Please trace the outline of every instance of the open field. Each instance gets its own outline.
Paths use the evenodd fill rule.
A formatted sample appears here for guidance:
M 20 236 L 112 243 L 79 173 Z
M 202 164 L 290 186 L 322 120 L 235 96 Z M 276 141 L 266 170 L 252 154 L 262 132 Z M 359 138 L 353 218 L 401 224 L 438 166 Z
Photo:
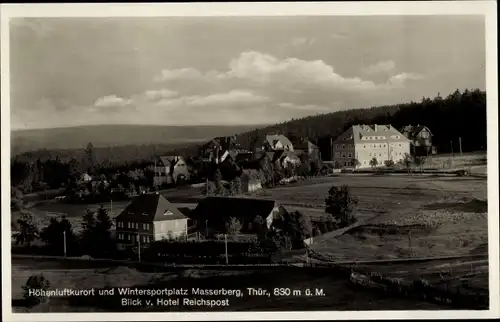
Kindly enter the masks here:
M 135 308 L 141 311 L 157 311 L 229 310 L 233 311 L 246 310 L 289 310 L 292 306 L 298 310 L 425 310 L 451 309 L 446 306 L 442 306 L 417 300 L 384 296 L 379 293 L 354 287 L 348 280 L 326 269 L 276 268 L 247 269 L 234 271 L 219 269 L 215 270 L 205 269 L 200 270 L 188 269 L 151 273 L 138 271 L 127 267 L 102 267 L 70 268 L 61 265 L 65 262 L 37 261 L 29 259 L 14 259 L 12 265 L 12 296 L 15 301 L 22 296 L 21 287 L 30 275 L 42 273 L 52 284 L 51 288 L 85 288 L 133 287 L 158 289 L 167 288 L 192 288 L 212 289 L 214 288 L 239 289 L 245 292 L 244 297 L 229 297 L 230 306 L 217 308 L 197 307 L 175 307 L 155 306 L 148 308 Z M 82 311 L 121 311 L 128 308 L 121 307 L 117 299 L 99 297 L 86 306 L 76 304 L 77 300 L 53 298 L 38 306 L 31 309 L 19 307 L 13 309 L 18 312 L 59 312 Z M 301 296 L 296 295 L 287 297 L 247 296 L 246 287 L 261 287 L 272 291 L 273 288 L 288 288 L 302 291 Z M 322 289 L 325 296 L 304 296 L 305 289 Z M 88 297 L 87 302 L 92 301 Z
M 461 156 L 460 153 L 450 154 L 452 153 L 444 154 L 440 154 L 429 156 L 426 161 L 426 167 L 434 166 L 436 167 L 441 166 L 442 168 L 444 162 L 449 164 L 444 164 L 444 166 L 449 166 L 450 160 L 451 160 L 451 165 L 457 167 L 465 166 L 486 165 L 487 163 L 487 151 L 478 151 L 476 152 L 463 153 Z
M 359 221 L 356 227 L 348 230 L 339 236 L 338 232 L 332 232 L 315 238 L 313 248 L 317 252 L 330 256 L 336 260 L 368 260 L 415 257 L 466 255 L 482 248 L 487 250 L 487 179 L 460 177 L 441 177 L 396 175 L 392 176 L 352 175 L 316 179 L 295 185 L 268 190 L 260 193 L 260 197 L 274 199 L 293 210 L 302 208 L 305 213 L 315 213 L 319 216 L 324 210 L 324 200 L 331 186 L 347 184 L 351 188 L 351 193 L 359 199 L 355 214 Z
M 311 249 L 329 261 L 369 261 L 412 258 L 429 258 L 486 254 L 484 259 L 472 261 L 470 259 L 446 260 L 422 264 L 412 262 L 397 264 L 380 264 L 366 265 L 365 270 L 380 272 L 388 276 L 409 279 L 425 278 L 444 287 L 445 283 L 440 276 L 444 275 L 444 281 L 448 280 L 448 287 L 461 287 L 461 290 L 482 293 L 488 292 L 488 230 L 487 180 L 482 178 L 393 175 L 382 176 L 372 175 L 341 175 L 333 177 L 320 178 L 290 186 L 278 188 L 259 193 L 262 198 L 275 199 L 292 210 L 298 210 L 313 216 L 320 216 L 324 210 L 324 200 L 331 186 L 347 184 L 351 189 L 351 193 L 360 200 L 355 212 L 359 222 L 349 228 L 315 237 Z

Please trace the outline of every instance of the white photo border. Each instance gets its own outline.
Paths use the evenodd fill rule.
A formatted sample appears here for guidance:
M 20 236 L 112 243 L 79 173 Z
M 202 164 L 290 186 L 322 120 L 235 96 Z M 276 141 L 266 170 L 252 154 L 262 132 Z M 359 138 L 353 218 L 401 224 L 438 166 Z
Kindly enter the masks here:
M 12 313 L 11 296 L 11 263 L 10 216 L 2 215 L 1 221 L 3 229 L 2 240 L 2 270 L 3 320 L 8 321 L 119 321 L 128 320 L 132 321 L 193 320 L 197 321 L 214 320 L 320 320 L 343 319 L 347 320 L 370 319 L 440 319 L 499 318 L 499 254 L 498 157 L 498 103 L 497 46 L 497 8 L 496 1 L 401 1 L 381 2 L 320 2 L 238 3 L 205 3 L 149 4 L 145 3 L 109 4 L 1 4 L 1 19 L 1 148 L 2 214 L 10 214 L 10 156 L 9 19 L 23 17 L 156 17 L 183 16 L 328 16 L 332 15 L 353 16 L 394 15 L 485 15 L 487 116 L 488 200 L 489 283 L 490 297 L 490 309 L 479 311 L 457 310 L 429 311 L 324 311 L 290 312 L 263 312 L 139 313 Z

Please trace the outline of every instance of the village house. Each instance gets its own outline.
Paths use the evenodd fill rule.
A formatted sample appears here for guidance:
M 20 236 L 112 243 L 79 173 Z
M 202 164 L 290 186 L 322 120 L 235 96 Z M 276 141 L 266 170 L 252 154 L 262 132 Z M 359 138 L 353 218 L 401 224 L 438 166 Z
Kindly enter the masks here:
M 356 159 L 359 163 L 358 166 L 362 168 L 371 167 L 370 162 L 374 157 L 379 165 L 383 165 L 386 160 L 391 160 L 396 163 L 402 161 L 406 154 L 410 154 L 410 141 L 396 129 L 390 125 L 354 125 L 332 142 L 333 157 L 333 161 L 341 167 L 352 167 L 357 166 L 353 163 Z
M 303 139 L 298 142 L 293 144 L 294 148 L 294 150 L 298 155 L 302 155 L 308 159 L 309 160 L 313 160 L 317 161 L 321 159 L 321 154 L 318 146 L 317 146 L 309 140 L 305 139 Z
M 184 215 L 175 206 L 162 196 L 157 193 L 150 193 L 146 194 L 142 194 L 134 198 L 116 218 L 116 237 L 119 248 L 123 249 L 129 246 L 136 246 L 140 243 L 144 245 L 164 239 L 173 239 L 186 238 L 188 226 L 188 218 Z
M 411 143 L 411 154 L 415 156 L 426 156 L 436 154 L 437 150 L 435 146 L 433 146 L 432 141 L 433 134 L 431 132 L 428 127 L 421 125 L 412 126 L 414 125 L 409 125 L 403 127 L 400 131 L 403 135 L 409 139 Z
M 277 135 L 266 135 L 266 141 L 271 150 L 277 150 L 294 151 L 294 147 L 292 143 L 286 136 L 279 134 Z
M 209 233 L 223 233 L 227 232 L 226 223 L 230 222 L 231 218 L 237 218 L 242 227 L 240 233 L 256 233 L 255 229 L 259 224 L 269 228 L 278 214 L 284 213 L 285 209 L 272 200 L 229 197 L 207 197 L 200 201 L 198 205 L 191 213 L 191 218 L 195 220 L 199 231 Z
M 163 156 L 158 158 L 157 159 L 154 168 L 155 175 L 154 176 L 154 185 L 159 186 L 163 184 L 169 184 L 183 182 L 190 180 L 190 173 L 186 162 L 182 156 Z
M 231 136 L 229 137 L 217 137 L 211 140 L 203 145 L 200 150 L 200 155 L 203 160 L 207 162 L 211 162 L 220 163 L 228 156 L 230 151 L 235 151 L 238 149 L 238 145 L 236 142 L 236 136 Z

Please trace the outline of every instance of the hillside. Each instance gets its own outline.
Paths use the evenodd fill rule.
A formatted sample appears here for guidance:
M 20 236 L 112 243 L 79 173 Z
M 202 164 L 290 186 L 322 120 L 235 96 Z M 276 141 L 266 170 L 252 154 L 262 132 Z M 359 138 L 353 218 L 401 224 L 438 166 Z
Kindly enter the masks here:
M 94 126 L 74 128 L 42 130 L 20 131 L 13 133 L 13 157 L 21 152 L 43 149 L 30 153 L 23 153 L 22 159 L 48 158 L 58 156 L 63 159 L 73 158 L 80 159 L 87 143 L 92 141 L 98 160 L 105 160 L 118 163 L 142 160 L 150 160 L 153 154 L 180 154 L 186 156 L 194 156 L 198 151 L 197 145 L 213 137 L 238 134 L 238 140 L 242 147 L 251 148 L 255 139 L 273 133 L 282 133 L 290 137 L 307 137 L 319 145 L 324 160 L 330 159 L 330 137 L 335 138 L 352 124 L 391 124 L 397 128 L 410 124 L 422 124 L 428 126 L 433 134 L 433 141 L 440 153 L 450 153 L 452 145 L 454 151 L 459 151 L 458 140 L 461 138 L 463 152 L 486 149 L 487 136 L 486 115 L 486 92 L 475 90 L 456 91 L 444 98 L 439 95 L 432 99 L 423 97 L 421 102 L 412 102 L 386 106 L 341 111 L 307 117 L 269 126 L 197 126 L 183 127 L 137 126 L 128 125 L 118 126 Z M 69 146 L 75 149 L 68 150 Z
M 433 99 L 424 98 L 419 102 L 412 102 L 386 106 L 382 106 L 364 109 L 355 109 L 297 119 L 241 134 L 237 138 L 243 146 L 249 147 L 256 136 L 261 136 L 272 133 L 282 133 L 291 137 L 307 137 L 318 143 L 323 151 L 329 151 L 330 137 L 336 138 L 350 126 L 356 124 L 391 124 L 398 129 L 405 125 L 414 124 L 412 125 L 422 124 L 429 127 L 434 136 L 433 141 L 441 154 L 450 152 L 452 143 L 454 151 L 458 151 L 458 138 L 461 138 L 463 151 L 485 150 L 487 129 L 486 122 L 486 93 L 477 89 L 462 92 L 458 90 L 444 98 L 439 95 Z
M 42 149 L 54 150 L 67 149 L 82 149 L 91 141 L 96 148 L 101 148 L 114 146 L 163 144 L 164 145 L 177 145 L 185 143 L 201 142 L 214 137 L 232 135 L 250 130 L 256 128 L 256 126 L 237 125 L 233 126 L 158 126 L 136 125 L 98 125 L 94 126 L 87 126 L 60 128 L 25 130 L 11 131 L 12 153 L 13 156 L 28 151 L 34 151 Z

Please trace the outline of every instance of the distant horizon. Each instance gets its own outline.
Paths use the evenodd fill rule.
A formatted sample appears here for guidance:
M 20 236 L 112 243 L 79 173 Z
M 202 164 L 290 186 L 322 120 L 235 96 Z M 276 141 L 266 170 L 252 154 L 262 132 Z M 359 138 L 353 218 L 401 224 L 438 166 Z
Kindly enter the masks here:
M 11 126 L 10 132 L 24 131 L 39 130 L 64 129 L 73 128 L 96 127 L 108 126 L 111 127 L 115 126 L 118 127 L 123 126 L 152 127 L 168 127 L 172 128 L 193 127 L 206 127 L 204 128 L 213 127 L 254 127 L 265 127 L 273 125 L 271 124 L 235 124 L 231 125 L 225 124 L 203 124 L 181 125 L 176 125 L 154 124 L 136 124 L 130 123 L 132 124 L 88 124 L 69 126 L 40 127 L 28 128 L 12 128 Z

